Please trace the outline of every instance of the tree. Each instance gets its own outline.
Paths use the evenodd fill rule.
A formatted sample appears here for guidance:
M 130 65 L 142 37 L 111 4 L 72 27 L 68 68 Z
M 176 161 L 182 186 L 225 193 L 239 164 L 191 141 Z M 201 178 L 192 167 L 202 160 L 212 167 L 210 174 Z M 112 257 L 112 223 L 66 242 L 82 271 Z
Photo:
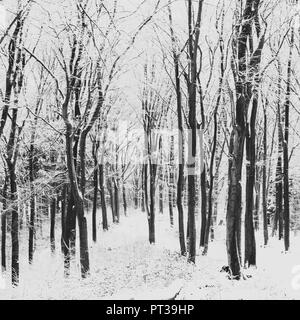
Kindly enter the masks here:
M 188 33 L 189 35 L 187 47 L 188 46 L 189 73 L 186 78 L 188 90 L 188 105 L 189 109 L 188 118 L 188 127 L 189 131 L 188 138 L 188 156 L 187 160 L 188 176 L 188 210 L 189 232 L 189 251 L 188 261 L 195 264 L 196 246 L 195 209 L 196 186 L 195 182 L 196 176 L 196 141 L 197 135 L 196 104 L 197 70 L 198 45 L 199 41 L 201 17 L 202 15 L 203 0 L 199 0 L 198 6 L 197 16 L 193 32 L 192 17 L 192 1 L 188 0 Z
M 236 67 L 235 74 L 236 97 L 235 116 L 233 123 L 233 128 L 231 133 L 229 150 L 230 156 L 229 160 L 228 177 L 229 181 L 228 190 L 228 200 L 226 222 L 226 242 L 228 259 L 229 265 L 233 278 L 239 279 L 241 276 L 241 247 L 240 243 L 241 225 L 241 200 L 242 194 L 241 177 L 243 161 L 244 144 L 246 133 L 246 122 L 248 110 L 249 100 L 248 82 L 246 78 L 247 68 L 247 40 L 251 37 L 252 25 L 257 18 L 260 1 L 258 0 L 253 1 L 246 0 L 244 8 L 238 23 L 235 29 L 235 38 L 233 44 L 233 49 Z M 254 60 L 256 61 L 258 57 L 253 54 L 252 59 L 252 65 Z M 247 221 L 249 222 L 251 218 L 248 215 Z

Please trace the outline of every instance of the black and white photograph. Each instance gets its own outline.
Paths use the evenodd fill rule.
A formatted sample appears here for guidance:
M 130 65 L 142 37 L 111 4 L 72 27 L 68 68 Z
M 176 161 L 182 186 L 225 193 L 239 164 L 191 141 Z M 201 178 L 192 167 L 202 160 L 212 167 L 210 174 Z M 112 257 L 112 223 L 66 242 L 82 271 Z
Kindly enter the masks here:
M 105 304 L 105 319 L 121 319 L 183 315 L 191 317 L 199 301 L 300 300 L 300 0 L 0 0 L 0 240 L 1 246 L 0 301 L 55 300 L 97 301 Z M 144 301 L 142 307 L 134 301 Z

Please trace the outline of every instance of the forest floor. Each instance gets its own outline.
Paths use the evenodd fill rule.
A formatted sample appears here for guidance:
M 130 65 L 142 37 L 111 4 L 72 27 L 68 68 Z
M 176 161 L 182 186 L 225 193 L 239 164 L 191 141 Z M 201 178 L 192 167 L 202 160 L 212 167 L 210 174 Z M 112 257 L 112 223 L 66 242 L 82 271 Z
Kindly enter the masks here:
M 265 248 L 260 245 L 261 239 L 257 236 L 257 269 L 248 269 L 243 272 L 250 277 L 246 280 L 236 281 L 229 281 L 226 273 L 219 271 L 227 262 L 224 236 L 225 232 L 225 226 L 219 226 L 216 231 L 216 238 L 214 242 L 210 243 L 208 255 L 203 257 L 199 251 L 194 265 L 188 264 L 185 257 L 180 256 L 177 226 L 170 227 L 167 213 L 157 215 L 156 224 L 156 245 L 148 245 L 148 232 L 147 221 L 145 213 L 134 211 L 127 217 L 122 217 L 119 225 L 111 225 L 109 232 L 103 232 L 99 224 L 97 243 L 89 243 L 90 249 L 91 277 L 82 281 L 79 276 L 80 272 L 78 263 L 73 263 L 71 276 L 67 280 L 63 278 L 63 260 L 57 239 L 57 254 L 51 254 L 45 243 L 41 243 L 35 253 L 34 263 L 29 267 L 26 259 L 27 247 L 22 248 L 20 263 L 20 284 L 18 288 L 11 288 L 9 284 L 10 274 L 0 280 L 0 299 L 169 299 L 179 292 L 176 299 L 300 299 L 300 237 L 293 238 L 291 251 L 287 254 L 282 251 L 283 243 L 271 238 L 270 244 Z

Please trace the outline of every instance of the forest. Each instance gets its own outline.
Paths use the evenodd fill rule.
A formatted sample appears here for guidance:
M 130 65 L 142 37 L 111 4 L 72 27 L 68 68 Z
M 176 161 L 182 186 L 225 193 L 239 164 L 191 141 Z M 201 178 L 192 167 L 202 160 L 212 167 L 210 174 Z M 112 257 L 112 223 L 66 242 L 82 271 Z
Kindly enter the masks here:
M 1 244 L 0 299 L 159 299 L 163 300 L 208 299 L 300 299 L 300 63 L 300 2 L 294 0 L 1 0 L 0 5 L 0 190 Z

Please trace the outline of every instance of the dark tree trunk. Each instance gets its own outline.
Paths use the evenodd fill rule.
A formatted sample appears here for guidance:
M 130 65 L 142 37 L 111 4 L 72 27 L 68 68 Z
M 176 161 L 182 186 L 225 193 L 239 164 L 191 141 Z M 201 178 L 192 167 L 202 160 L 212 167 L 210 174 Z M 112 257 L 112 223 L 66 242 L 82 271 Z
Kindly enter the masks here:
M 29 231 L 29 238 L 28 249 L 29 263 L 32 263 L 33 255 L 33 251 L 34 245 L 33 247 L 35 228 L 34 224 L 35 216 L 35 197 L 33 185 L 33 179 L 32 170 L 30 167 L 30 174 L 29 172 L 30 178 L 30 212 Z
M 138 209 L 139 203 L 139 182 L 138 175 L 137 173 L 137 177 L 134 178 L 134 208 L 137 209 Z M 139 169 L 135 169 L 138 171 L 139 171 Z
M 149 225 L 149 242 L 151 243 L 155 243 L 155 181 L 156 171 L 157 165 L 155 164 L 151 164 L 151 162 L 149 167 L 150 169 L 150 208 L 149 213 L 150 211 L 150 216 L 148 221 Z
M 163 214 L 163 203 L 164 195 L 163 191 L 164 181 L 163 166 L 161 163 L 159 171 L 160 172 L 159 176 L 160 174 L 159 185 L 159 213 Z
M 255 180 L 255 160 L 256 156 L 255 135 L 255 125 L 257 109 L 258 103 L 256 94 L 255 93 L 253 100 L 251 116 L 250 123 L 250 129 L 248 125 L 248 129 L 246 140 L 246 158 L 247 162 L 246 167 L 246 201 L 245 224 L 245 256 L 244 261 L 245 267 L 254 266 L 256 265 L 256 252 L 255 235 L 253 221 L 254 190 Z
M 173 193 L 174 183 L 174 170 L 173 172 L 174 166 L 174 137 L 172 134 L 170 144 L 170 157 L 169 176 L 169 183 L 168 198 L 169 208 L 170 224 L 172 228 L 174 225 L 173 205 L 174 191 Z
M 202 171 L 201 174 L 201 219 L 200 239 L 200 247 L 203 247 L 204 245 L 205 231 L 206 227 L 207 213 L 207 200 L 206 181 L 206 168 L 205 163 Z
M 247 51 L 247 40 L 251 38 L 253 20 L 255 20 L 256 27 L 259 26 L 259 17 L 258 12 L 260 1 L 247 0 L 241 16 L 241 27 L 237 30 L 236 39 L 236 56 L 238 63 L 236 74 L 236 105 L 233 129 L 231 134 L 229 152 L 232 155 L 229 159 L 229 168 L 228 175 L 229 179 L 228 194 L 228 200 L 226 220 L 227 229 L 226 232 L 226 240 L 228 260 L 233 279 L 240 279 L 241 275 L 241 237 L 242 187 L 241 182 L 243 159 L 246 130 L 246 122 L 248 110 L 248 106 L 251 98 L 252 90 L 251 81 L 247 80 L 246 74 L 248 70 L 251 79 L 258 74 L 258 68 L 260 63 L 262 47 L 264 43 L 264 34 L 259 41 L 258 47 L 251 57 L 248 66 Z M 258 33 L 261 28 L 256 28 Z M 249 214 L 247 220 L 250 221 Z
M 276 207 L 274 220 L 273 231 L 273 235 L 274 235 L 278 227 L 278 234 L 279 240 L 282 239 L 283 235 L 283 197 L 282 166 L 282 157 L 283 149 L 282 151 L 283 141 L 283 136 L 281 123 L 279 119 L 278 122 L 278 155 L 276 169 L 276 176 L 275 180 L 276 186 Z M 281 117 L 280 112 L 280 106 L 278 106 L 278 112 L 279 112 L 277 116 L 280 120 Z
M 112 187 L 112 183 L 110 178 L 107 178 L 107 187 L 110 197 L 110 202 L 112 214 L 112 217 L 113 223 L 117 223 L 116 215 L 115 211 L 115 207 L 114 192 Z
M 195 218 L 196 196 L 196 147 L 197 129 L 196 122 L 197 124 L 196 115 L 196 87 L 198 68 L 197 70 L 198 48 L 203 1 L 199 1 L 196 22 L 194 28 L 193 25 L 192 1 L 188 0 L 188 29 L 189 33 L 188 44 L 188 49 L 190 64 L 189 69 L 189 74 L 187 78 L 188 92 L 188 106 L 189 108 L 188 119 L 189 130 L 188 139 L 188 203 L 189 241 L 189 250 L 188 261 L 195 264 L 196 248 L 196 231 Z M 193 36 L 193 28 L 196 30 Z
M 107 211 L 105 195 L 104 182 L 104 172 L 103 163 L 100 163 L 99 166 L 99 182 L 101 202 L 102 216 L 102 224 L 103 230 L 108 230 L 108 226 Z
M 11 264 L 12 276 L 12 282 L 13 286 L 17 286 L 19 283 L 19 219 L 18 215 L 17 196 L 17 187 L 15 169 L 15 165 L 11 163 L 8 167 L 10 179 L 10 184 L 11 202 L 12 200 L 11 209 L 11 234 L 12 244 L 11 248 L 12 252 Z
M 61 237 L 61 250 L 64 255 L 65 257 L 67 253 L 67 247 L 66 249 L 67 244 L 66 231 L 66 218 L 67 200 L 67 184 L 64 184 L 62 188 L 61 203 L 61 232 L 62 230 Z
M 170 222 L 170 226 L 173 227 L 174 225 L 174 220 L 173 209 L 172 188 L 169 187 L 168 197 L 169 199 L 168 198 L 169 206 L 169 212 Z
M 289 56 L 287 74 L 287 87 L 286 91 L 285 112 L 285 129 L 283 149 L 283 171 L 284 191 L 283 189 L 284 207 L 283 215 L 284 221 L 284 241 L 285 251 L 288 251 L 290 246 L 290 211 L 289 196 L 290 198 L 289 189 L 289 157 L 288 153 L 289 137 L 289 121 L 290 105 L 291 85 L 292 63 L 292 51 L 294 44 L 294 27 L 292 27 L 291 30 L 290 51 Z
M 127 216 L 127 202 L 126 193 L 126 189 L 124 181 L 122 183 L 122 189 L 123 203 L 124 215 Z
M 267 177 L 266 173 L 267 169 L 266 165 L 267 157 L 267 118 L 266 111 L 264 108 L 264 123 L 263 144 L 263 162 L 264 160 L 263 168 L 263 172 L 262 193 L 262 199 L 263 219 L 264 240 L 265 247 L 268 243 L 268 229 L 267 208 Z
M 51 200 L 50 209 L 50 238 L 51 252 L 54 253 L 55 251 L 55 225 L 56 207 L 56 198 L 52 198 Z
M 119 185 L 118 180 L 114 178 L 113 180 L 113 184 L 114 200 L 115 206 L 114 204 L 115 210 L 115 217 L 116 221 L 114 222 L 119 223 L 120 221 L 120 207 L 119 190 Z
M 68 210 L 66 211 L 65 224 L 64 231 L 65 235 L 64 266 L 64 272 L 65 276 L 69 276 L 70 272 L 70 266 L 71 258 L 72 260 L 75 256 L 75 252 L 76 230 L 76 215 L 74 201 L 73 196 L 70 189 L 69 185 L 68 192 L 68 199 L 66 209 Z
M 143 186 L 141 189 L 141 211 L 143 212 L 147 211 L 145 209 L 145 191 Z
M 256 167 L 256 173 L 255 192 L 255 201 L 253 217 L 254 221 L 254 227 L 255 231 L 258 231 L 259 229 L 259 216 L 260 200 L 260 196 L 261 184 L 259 174 L 260 176 L 260 171 L 258 167 Z
M 230 142 L 230 147 L 229 152 L 233 153 L 234 148 L 237 148 L 236 153 L 240 157 L 236 159 L 240 161 L 239 162 L 229 159 L 229 170 L 228 174 L 229 176 L 228 199 L 227 205 L 226 228 L 226 241 L 228 260 L 231 273 L 234 278 L 239 279 L 241 275 L 241 269 L 240 238 L 241 204 L 241 192 L 240 175 L 236 172 L 239 171 L 242 164 L 240 158 L 242 154 L 243 150 L 244 141 L 242 133 L 237 131 L 235 132 L 233 131 L 231 135 Z M 238 146 L 234 146 L 234 136 L 237 135 L 236 140 L 240 142 Z M 239 179 L 235 179 L 237 175 Z
M 97 240 L 97 205 L 98 187 L 98 166 L 96 158 L 94 163 L 95 169 L 94 167 L 93 184 L 94 189 L 93 200 L 92 219 L 92 237 L 94 242 L 98 241 Z
M 177 192 L 177 201 L 178 217 L 179 237 L 179 241 L 180 245 L 181 255 L 186 255 L 186 250 L 184 230 L 184 218 L 182 202 L 182 191 L 183 185 L 184 169 L 183 158 L 183 154 L 180 159 L 178 170 Z M 179 146 L 179 151 L 180 149 L 182 153 L 182 146 Z M 179 133 L 180 136 L 183 133 Z
M 2 193 L 3 200 L 2 203 L 2 207 L 3 211 L 1 217 L 1 243 L 1 260 L 2 270 L 5 271 L 6 269 L 6 239 L 7 219 L 7 212 L 6 214 L 7 206 L 7 197 L 8 181 L 8 177 L 6 172 L 5 175 L 5 179 L 3 188 Z
M 183 131 L 182 108 L 181 85 L 180 79 L 179 64 L 179 57 L 177 53 L 177 45 L 173 27 L 172 13 L 171 8 L 171 1 L 169 0 L 168 5 L 169 19 L 171 36 L 172 44 L 172 49 L 174 66 L 175 80 L 176 97 L 177 107 L 177 115 L 178 137 L 178 169 L 177 192 L 177 203 L 178 217 L 179 239 L 181 255 L 186 255 L 185 235 L 184 228 L 184 218 L 182 200 L 183 195 L 184 177 L 184 153 L 183 146 L 184 142 L 183 137 Z
M 147 161 L 149 161 L 149 165 L 148 163 L 143 164 L 144 172 L 144 183 L 145 205 L 147 213 L 147 214 L 149 233 L 149 240 L 150 244 L 154 244 L 155 242 L 155 180 L 157 165 L 155 164 L 151 164 L 150 156 L 149 151 L 150 153 L 149 147 L 147 151 L 149 157 Z M 149 179 L 150 177 L 149 186 L 149 196 L 148 193 L 148 167 L 149 169 Z M 145 142 L 149 141 L 147 137 L 147 139 Z
M 88 242 L 87 231 L 87 222 L 85 217 L 84 216 L 84 206 L 83 199 L 80 199 L 76 204 L 77 215 L 78 219 L 79 231 L 79 238 L 80 252 L 80 256 L 81 274 L 82 278 L 86 278 L 89 274 L 90 267 L 89 266 Z

